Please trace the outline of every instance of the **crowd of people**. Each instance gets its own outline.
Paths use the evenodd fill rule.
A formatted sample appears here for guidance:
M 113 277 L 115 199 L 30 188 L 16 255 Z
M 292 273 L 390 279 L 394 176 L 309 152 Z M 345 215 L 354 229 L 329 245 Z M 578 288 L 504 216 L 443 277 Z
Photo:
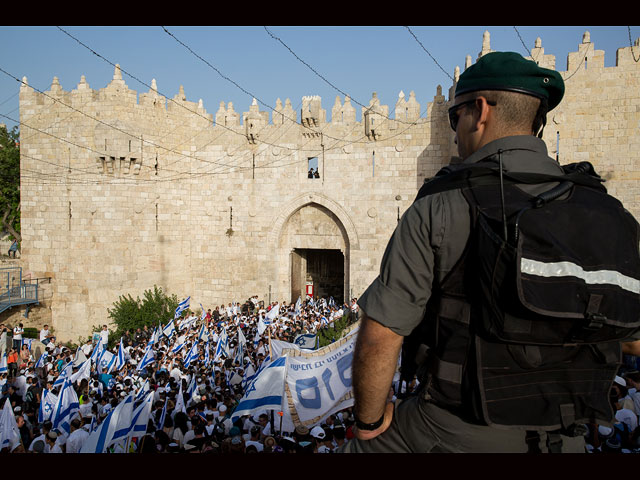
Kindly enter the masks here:
M 39 338 L 45 346 L 42 359 L 20 339 L 19 351 L 12 345 L 0 354 L 7 358 L 6 371 L 0 368 L 1 397 L 0 412 L 6 401 L 10 403 L 20 435 L 20 443 L 4 446 L 0 452 L 22 453 L 79 453 L 89 437 L 118 405 L 130 396 L 138 398 L 147 390 L 153 395 L 153 404 L 146 432 L 106 448 L 106 452 L 217 453 L 332 453 L 352 436 L 353 418 L 349 408 L 331 415 L 311 428 L 300 425 L 290 432 L 281 431 L 273 411 L 259 411 L 232 421 L 231 414 L 263 363 L 268 362 L 271 338 L 292 343 L 300 335 L 314 335 L 347 316 L 350 322 L 357 319 L 356 299 L 341 305 L 324 299 L 293 303 L 275 303 L 266 306 L 255 296 L 242 305 L 236 302 L 198 314 L 187 310 L 173 321 L 171 328 L 146 326 L 128 331 L 109 347 L 109 331 L 107 327 L 75 350 L 57 342 L 46 325 Z M 64 377 L 74 379 L 73 386 L 80 407 L 65 429 L 53 426 L 51 398 L 59 396 Z M 125 363 L 117 366 L 116 358 L 122 348 Z M 82 362 L 91 362 L 91 368 L 82 375 Z M 6 346 L 8 328 L 3 326 L 3 350 Z M 226 348 L 217 349 L 224 336 L 227 340 Z
M 232 420 L 232 413 L 263 363 L 269 359 L 271 339 L 293 342 L 301 335 L 315 334 L 346 316 L 355 322 L 358 306 L 354 298 L 350 304 L 336 305 L 325 300 L 264 305 L 253 297 L 243 305 L 234 303 L 203 312 L 198 316 L 188 310 L 174 321 L 175 332 L 147 326 L 128 331 L 109 348 L 109 331 L 107 326 L 75 351 L 57 342 L 46 324 L 39 335 L 45 348 L 44 362 L 22 338 L 22 325 L 16 326 L 19 337 L 9 345 L 7 335 L 12 329 L 0 325 L 2 348 L 0 354 L 6 358 L 6 371 L 0 368 L 0 412 L 9 401 L 21 436 L 19 444 L 3 446 L 0 452 L 22 453 L 79 453 L 88 438 L 117 406 L 128 397 L 149 390 L 153 396 L 153 405 L 146 430 L 131 440 L 112 445 L 104 451 L 121 453 L 333 453 L 354 436 L 354 418 L 350 407 L 329 416 L 311 428 L 299 424 L 291 433 L 279 430 L 277 412 L 264 410 Z M 586 425 L 587 451 L 593 453 L 640 453 L 640 374 L 637 370 L 639 359 L 627 357 L 612 387 L 611 402 L 616 414 L 615 426 Z M 47 395 L 59 395 L 65 370 L 67 377 L 76 378 L 73 387 L 79 400 L 79 409 L 66 430 L 54 427 Z M 396 382 L 390 396 L 403 397 L 418 389 L 418 381 L 408 385 Z M 118 368 L 111 368 L 120 347 L 124 354 L 124 364 Z M 92 362 L 88 375 L 80 375 L 79 370 L 84 361 Z M 223 334 L 229 339 L 226 349 L 217 350 Z M 147 364 L 146 353 L 153 350 L 153 361 Z

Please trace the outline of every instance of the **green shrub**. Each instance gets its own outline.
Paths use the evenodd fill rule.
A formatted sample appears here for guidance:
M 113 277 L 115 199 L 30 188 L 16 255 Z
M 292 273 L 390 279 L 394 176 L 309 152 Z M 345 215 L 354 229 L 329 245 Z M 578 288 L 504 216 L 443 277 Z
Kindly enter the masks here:
M 25 327 L 24 330 L 23 334 L 23 338 L 39 339 L 39 331 L 37 328 L 31 327 Z
M 153 290 L 146 290 L 143 295 L 143 299 L 137 298 L 135 300 L 129 295 L 119 297 L 118 301 L 114 302 L 112 309 L 108 309 L 109 316 L 117 326 L 115 332 L 110 332 L 109 339 L 109 346 L 115 345 L 126 331 L 130 330 L 134 331 L 138 328 L 142 328 L 146 326 L 153 329 L 160 323 L 165 324 L 172 319 L 179 302 L 176 295 L 167 295 L 161 288 L 154 285 Z M 101 326 L 94 328 L 94 331 L 101 331 Z

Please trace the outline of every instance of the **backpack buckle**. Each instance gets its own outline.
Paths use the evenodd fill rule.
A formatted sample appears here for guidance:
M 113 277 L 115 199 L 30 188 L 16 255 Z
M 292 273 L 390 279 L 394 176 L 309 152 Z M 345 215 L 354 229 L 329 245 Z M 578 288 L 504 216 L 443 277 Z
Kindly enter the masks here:
M 598 331 L 602 327 L 605 322 L 606 318 L 604 315 L 593 313 L 591 313 L 586 315 L 585 321 L 585 325 L 582 327 L 586 330 L 593 331 Z

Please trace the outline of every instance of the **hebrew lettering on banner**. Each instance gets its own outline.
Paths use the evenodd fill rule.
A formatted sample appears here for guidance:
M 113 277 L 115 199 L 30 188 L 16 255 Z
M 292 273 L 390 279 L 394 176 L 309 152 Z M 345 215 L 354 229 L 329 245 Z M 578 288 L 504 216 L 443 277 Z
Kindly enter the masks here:
M 317 423 L 330 414 L 353 405 L 353 400 L 351 370 L 356 334 L 354 333 L 322 349 L 308 354 L 301 351 L 293 355 L 287 355 L 286 389 L 291 416 L 294 423 L 301 423 L 309 425 Z

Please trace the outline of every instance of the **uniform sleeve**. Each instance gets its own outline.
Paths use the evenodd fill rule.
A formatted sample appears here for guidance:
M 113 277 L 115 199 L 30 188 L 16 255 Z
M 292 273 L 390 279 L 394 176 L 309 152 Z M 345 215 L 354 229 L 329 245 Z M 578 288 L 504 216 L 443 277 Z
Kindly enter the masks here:
M 434 276 L 434 253 L 438 248 L 442 239 L 446 206 L 441 195 L 432 195 L 413 203 L 402 217 L 387 246 L 383 256 L 379 275 L 358 300 L 359 305 L 369 317 L 386 326 L 399 335 L 407 336 L 424 317 L 426 304 L 431 295 Z

